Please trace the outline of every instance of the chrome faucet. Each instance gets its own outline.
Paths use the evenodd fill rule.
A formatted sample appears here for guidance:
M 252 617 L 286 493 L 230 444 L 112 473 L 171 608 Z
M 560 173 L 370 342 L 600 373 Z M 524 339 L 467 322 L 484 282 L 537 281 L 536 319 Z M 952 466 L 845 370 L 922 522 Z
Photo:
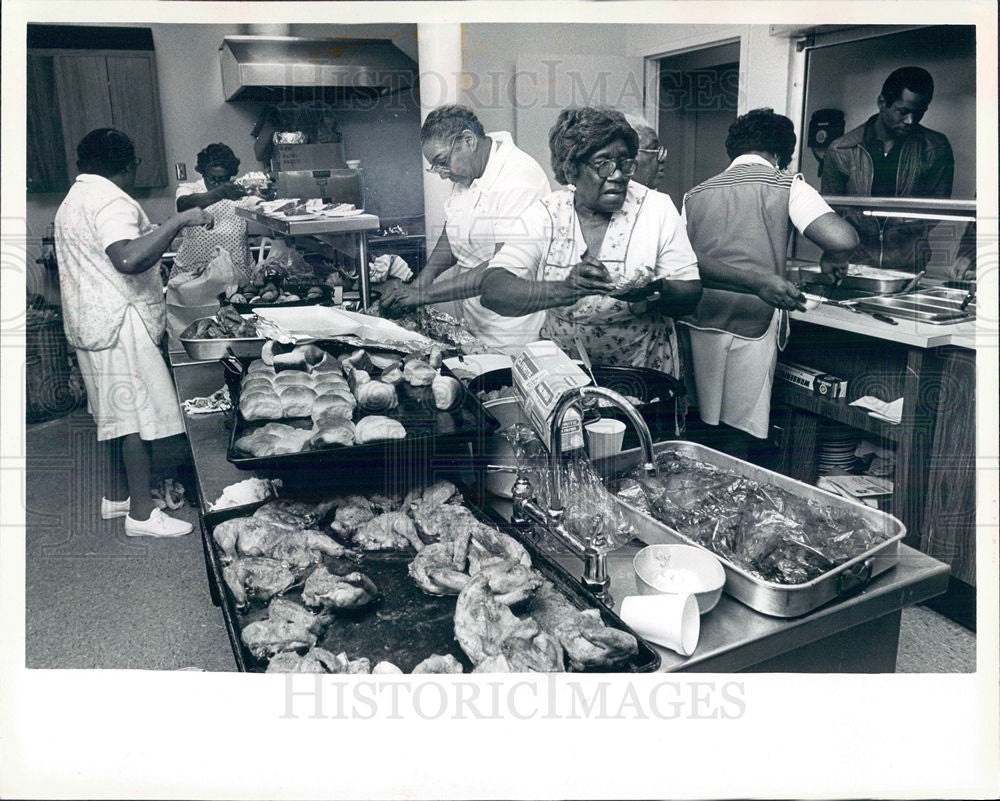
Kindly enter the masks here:
M 562 451 L 562 427 L 568 410 L 588 397 L 604 398 L 626 415 L 637 431 L 644 458 L 642 469 L 649 475 L 656 475 L 652 436 L 640 413 L 619 393 L 602 387 L 587 386 L 567 390 L 557 403 L 550 420 L 548 464 L 552 487 L 548 510 L 542 509 L 526 476 L 520 472 L 512 488 L 513 510 L 512 522 L 519 525 L 534 523 L 553 535 L 584 561 L 584 573 L 581 579 L 582 585 L 609 606 L 612 602 L 606 557 L 606 553 L 595 546 L 593 540 L 582 538 L 568 529 L 564 523 L 563 490 L 562 472 L 559 468 Z

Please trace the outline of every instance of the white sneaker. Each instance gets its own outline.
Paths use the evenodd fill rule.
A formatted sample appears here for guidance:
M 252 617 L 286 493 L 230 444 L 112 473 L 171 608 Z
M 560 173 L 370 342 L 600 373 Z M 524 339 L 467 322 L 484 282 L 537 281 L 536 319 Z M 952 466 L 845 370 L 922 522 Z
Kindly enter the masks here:
M 127 514 L 125 518 L 125 535 L 130 536 L 146 536 L 162 538 L 177 537 L 190 533 L 193 529 L 193 524 L 166 515 L 160 510 L 154 508 L 148 520 L 144 521 L 137 521 Z
M 125 516 L 129 513 L 130 507 L 130 498 L 123 501 L 110 501 L 106 498 L 102 497 L 101 504 L 101 510 L 100 512 L 102 519 L 112 519 Z

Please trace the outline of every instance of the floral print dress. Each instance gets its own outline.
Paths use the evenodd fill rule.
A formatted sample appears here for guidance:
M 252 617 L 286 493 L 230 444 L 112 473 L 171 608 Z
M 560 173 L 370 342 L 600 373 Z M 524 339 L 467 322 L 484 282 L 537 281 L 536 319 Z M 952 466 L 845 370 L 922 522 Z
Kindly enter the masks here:
M 651 368 L 680 378 L 680 365 L 676 335 L 672 318 L 656 313 L 635 313 L 630 303 L 608 296 L 594 295 L 583 298 L 571 306 L 549 309 L 541 333 L 542 338 L 553 340 L 568 353 L 575 354 L 577 336 L 581 338 L 594 364 Z M 616 282 L 644 276 L 649 279 L 698 280 L 696 260 L 675 207 L 667 196 L 630 182 L 623 207 L 611 217 L 598 257 Z M 587 246 L 574 207 L 574 191 L 569 189 L 556 192 L 541 201 L 551 220 L 549 244 L 537 276 L 538 280 L 561 281 L 581 259 Z

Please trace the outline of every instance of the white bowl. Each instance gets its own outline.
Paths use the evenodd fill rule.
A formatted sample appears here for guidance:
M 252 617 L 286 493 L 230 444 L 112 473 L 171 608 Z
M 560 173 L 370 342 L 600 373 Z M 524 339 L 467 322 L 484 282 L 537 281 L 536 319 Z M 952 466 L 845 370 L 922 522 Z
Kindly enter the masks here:
M 673 594 L 695 594 L 701 615 L 708 612 L 717 604 L 721 596 L 726 577 L 725 572 L 719 560 L 705 549 L 699 547 L 681 544 L 657 544 L 645 547 L 636 554 L 633 561 L 637 589 L 640 595 Z

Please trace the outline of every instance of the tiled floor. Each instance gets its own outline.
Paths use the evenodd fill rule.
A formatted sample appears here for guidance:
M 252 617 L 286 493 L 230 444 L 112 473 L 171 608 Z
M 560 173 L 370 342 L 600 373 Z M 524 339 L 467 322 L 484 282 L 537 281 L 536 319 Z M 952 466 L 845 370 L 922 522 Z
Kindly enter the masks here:
M 220 610 L 212 605 L 208 591 L 201 541 L 197 533 L 174 540 L 126 539 L 122 520 L 100 521 L 97 513 L 100 495 L 94 484 L 96 443 L 88 414 L 79 411 L 59 420 L 27 428 L 25 445 L 28 463 L 27 502 L 27 610 L 26 659 L 31 668 L 128 668 L 171 669 L 195 667 L 218 672 L 235 668 Z M 904 610 L 897 665 L 898 672 L 966 672 L 975 670 L 975 634 L 931 610 L 916 607 Z M 186 507 L 180 514 L 196 523 L 196 511 Z

